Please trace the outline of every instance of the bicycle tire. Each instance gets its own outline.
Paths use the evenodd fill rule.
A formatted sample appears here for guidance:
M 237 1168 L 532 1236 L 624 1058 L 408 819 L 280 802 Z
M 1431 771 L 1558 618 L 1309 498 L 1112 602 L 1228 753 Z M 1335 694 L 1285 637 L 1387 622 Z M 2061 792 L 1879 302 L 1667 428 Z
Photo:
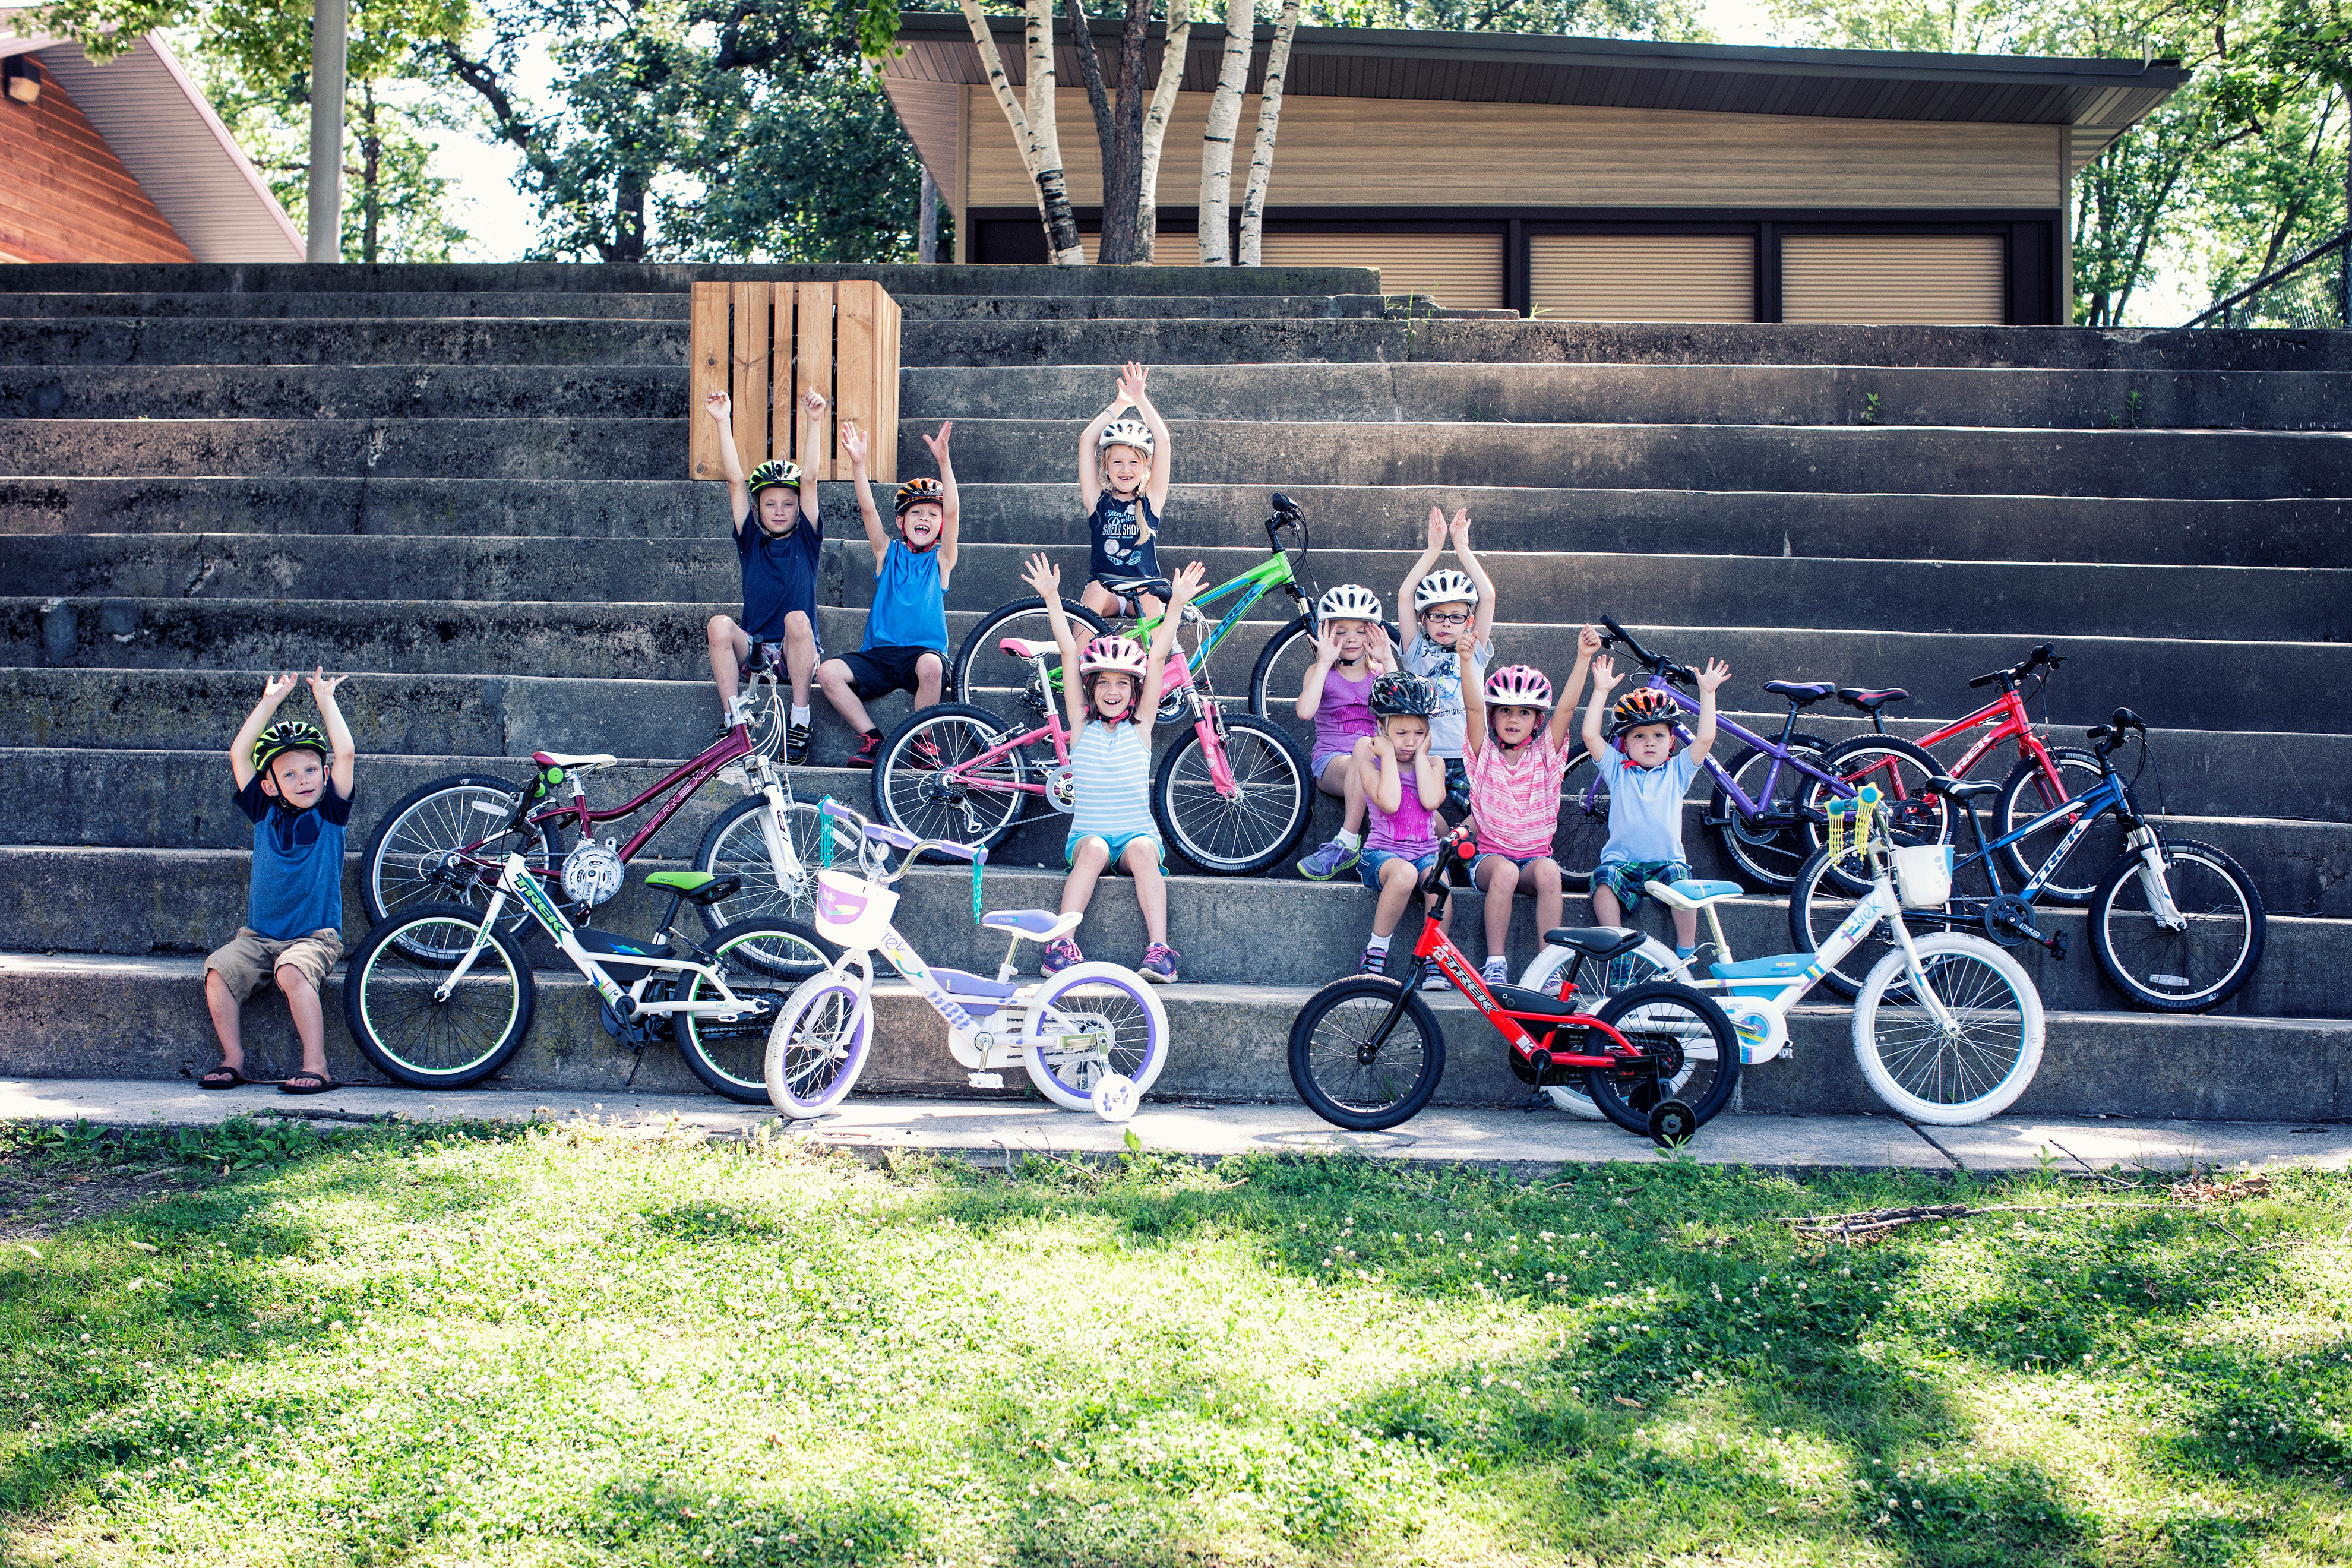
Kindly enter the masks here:
M 1727 857 L 1750 882 L 1769 889 L 1783 890 L 1793 885 L 1795 874 L 1811 850 L 1801 819 L 1769 829 L 1757 827 L 1742 816 L 1727 791 L 1717 783 L 1711 793 L 1707 815 Z M 1817 782 L 1784 763 L 1774 784 L 1770 798 L 1761 801 L 1767 815 L 1797 816 L 1804 792 Z M 1757 798 L 1775 758 L 1773 753 L 1745 746 L 1725 765 L 1727 773 L 1752 798 Z M 1804 754 L 1818 765 L 1832 749 L 1831 741 L 1800 731 L 1788 736 L 1786 751 Z M 1753 767 L 1754 779 L 1740 776 Z
M 2110 866 L 2123 852 L 2121 824 L 2111 818 L 2109 824 L 2089 829 L 2040 889 L 2040 899 L 2076 908 L 2088 904 L 2102 878 L 2084 875 L 2082 868 Z M 2031 760 L 2021 763 L 2005 782 L 1996 805 L 1994 837 L 2000 838 L 2056 806 L 2038 767 Z M 2071 826 L 2071 820 L 2003 847 L 2000 852 L 2020 886 L 2030 880 Z M 2067 798 L 2074 798 L 2104 781 L 2104 772 L 2095 755 L 2080 748 L 2047 748 L 2063 784 L 2069 772 L 2088 774 L 2083 790 L 2068 788 Z
M 950 765 L 979 756 L 1023 731 L 985 708 L 960 703 L 940 703 L 915 711 L 886 740 L 873 770 L 871 788 L 876 814 L 891 826 L 918 838 L 947 840 L 978 847 L 995 848 L 1024 818 L 1030 797 L 1009 787 L 1029 782 L 1031 770 L 1026 747 L 1013 750 L 979 776 L 1008 786 L 1003 792 L 962 787 L 952 790 L 939 768 L 925 762 L 914 747 L 929 740 Z M 937 863 L 950 858 L 935 853 L 925 858 Z
M 1932 1125 L 1967 1125 L 2006 1110 L 2022 1093 L 2039 1069 L 2046 1024 L 2039 992 L 2022 966 L 1990 941 L 1962 932 L 1942 932 L 1914 938 L 1923 976 L 1953 1022 L 1965 1030 L 1980 1025 L 1987 1031 L 1980 1043 L 1966 1033 L 1956 1040 L 1921 1006 L 1905 953 L 1891 950 L 1873 967 L 1858 996 L 1851 1023 L 1856 1060 L 1874 1092 L 1899 1115 Z M 2006 995 L 2013 1005 L 2013 1014 L 2000 1002 Z M 1899 999 L 1889 1000 L 1900 979 Z
M 1605 780 L 1596 782 L 1597 763 L 1580 743 L 1570 755 L 1562 774 L 1560 812 L 1554 836 L 1554 858 L 1561 868 L 1564 885 L 1589 888 L 1609 836 L 1610 793 Z M 1594 792 L 1589 809 L 1583 796 L 1589 786 Z
M 345 1023 L 363 1056 L 386 1077 L 409 1087 L 432 1089 L 465 1089 L 493 1076 L 510 1059 L 529 1033 L 535 1015 L 535 980 L 520 942 L 501 927 L 484 927 L 481 910 L 458 903 L 408 905 L 374 927 L 352 953 L 346 969 L 342 996 Z M 436 1002 L 431 994 L 447 980 L 478 931 L 491 942 L 447 1002 Z M 446 928 L 446 932 L 411 943 L 401 939 L 417 926 Z M 468 931 L 461 944 L 455 933 L 459 927 Z
M 1658 1038 L 1671 1037 L 1680 1045 L 1685 1064 L 1682 1072 L 1662 1082 L 1610 1068 L 1584 1068 L 1586 1094 L 1607 1119 L 1625 1130 L 1648 1137 L 1650 1110 L 1660 1100 L 1679 1099 L 1691 1107 L 1697 1125 L 1705 1125 L 1727 1104 L 1738 1080 L 1740 1059 L 1738 1035 L 1719 1005 L 1706 994 L 1681 984 L 1654 982 L 1611 995 L 1591 1016 L 1617 1029 L 1648 1055 Z M 1701 1079 L 1702 1064 L 1711 1060 L 1715 1067 Z
M 1091 1110 L 1094 1088 L 1107 1076 L 1118 1073 L 1133 1081 L 1138 1096 L 1149 1090 L 1166 1064 L 1171 1029 L 1165 1008 L 1152 984 L 1132 971 L 1115 963 L 1090 962 L 1073 965 L 1046 980 L 1029 1006 L 1024 1026 L 1024 1065 L 1034 1084 L 1048 1100 L 1068 1110 Z M 1041 1041 L 1040 1027 L 1048 1011 L 1090 1025 L 1090 1047 L 1074 1051 L 1066 1036 L 1050 1051 Z
M 784 1012 L 770 1031 L 763 1064 L 763 1077 L 771 1103 L 798 1118 L 820 1115 L 852 1091 L 868 1058 L 875 1030 L 871 1001 L 861 996 L 859 985 L 831 970 L 803 983 L 789 998 Z
M 551 873 L 541 881 L 551 899 L 570 915 L 572 909 L 554 876 L 563 858 L 562 829 L 551 825 L 518 834 L 501 831 L 518 790 L 528 786 L 496 775 L 457 774 L 433 780 L 414 789 L 393 805 L 370 838 L 362 858 L 362 899 L 372 923 L 382 921 L 395 910 L 427 903 L 463 903 L 484 910 L 499 879 L 496 869 L 485 869 L 455 886 L 436 881 L 428 875 L 428 862 L 439 855 L 470 849 L 502 864 L 508 847 L 520 850 L 533 869 Z M 530 914 L 514 903 L 514 912 L 500 923 L 508 931 L 520 935 L 535 925 Z M 472 809 L 475 802 L 489 803 L 505 802 L 505 815 L 495 816 Z
M 1153 782 L 1150 807 L 1166 846 L 1205 874 L 1232 877 L 1256 875 L 1288 857 L 1310 821 L 1314 795 L 1307 756 L 1279 725 L 1247 714 L 1221 717 L 1225 759 L 1234 782 L 1235 794 L 1229 797 L 1216 789 L 1198 729 L 1174 739 L 1161 756 Z
M 757 1020 L 727 1025 L 707 1024 L 688 1015 L 675 1015 L 675 1035 L 688 1066 L 712 1091 L 743 1104 L 769 1101 L 765 1072 L 768 1036 L 798 986 L 830 965 L 832 949 L 812 927 L 799 921 L 760 915 L 727 925 L 707 945 L 721 968 L 739 971 L 728 975 L 730 988 L 741 1000 L 768 1002 L 767 1011 Z M 683 975 L 679 1000 L 690 1002 L 718 995 L 702 974 Z
M 1820 764 L 1842 779 L 1860 784 L 1877 784 L 1890 806 L 1906 804 L 1906 825 L 1897 842 L 1913 846 L 1950 842 L 1953 826 L 1951 805 L 1941 797 L 1924 793 L 1925 779 L 1944 773 L 1944 765 L 1929 752 L 1906 740 L 1874 732 L 1853 737 L 1832 747 Z M 1806 815 L 1804 829 L 1809 854 L 1826 844 L 1826 821 L 1820 819 L 1830 795 L 1826 786 L 1808 778 L 1800 804 Z M 1870 885 L 1841 869 L 1832 871 L 1841 888 L 1854 893 L 1865 892 Z M 1900 795 L 1891 786 L 1900 784 Z
M 785 803 L 786 830 L 802 867 L 797 876 L 784 877 L 776 868 L 760 817 L 770 806 L 764 795 L 755 795 L 738 801 L 714 821 L 696 852 L 692 868 L 717 877 L 737 876 L 743 883 L 739 894 L 716 903 L 697 906 L 705 930 L 715 935 L 729 925 L 761 915 L 804 922 L 813 921 L 821 818 L 815 804 L 795 800 Z
M 1443 1028 L 1419 994 L 1385 976 L 1358 975 L 1334 982 L 1318 990 L 1295 1018 L 1288 1037 L 1287 1058 L 1291 1079 L 1303 1102 L 1324 1121 L 1350 1131 L 1380 1131 L 1403 1123 L 1424 1108 L 1441 1081 L 1446 1059 Z M 1360 1051 L 1401 995 L 1403 1012 L 1376 1058 L 1363 1061 Z M 1324 1026 L 1345 1007 L 1352 1015 L 1326 1040 Z
M 1654 937 L 1645 937 L 1640 947 L 1601 966 L 1609 994 L 1663 978 L 1672 980 L 1678 975 L 1672 949 Z M 1521 974 L 1520 987 L 1557 998 L 1564 974 L 1580 955 L 1567 948 L 1547 943 Z M 1591 1100 L 1580 1078 L 1573 1082 L 1543 1086 L 1554 1108 L 1585 1121 L 1605 1120 L 1604 1113 Z
M 985 709 L 986 701 L 1002 700 L 1011 705 L 1026 688 L 1033 672 L 1028 661 L 1003 654 L 998 646 L 1001 638 L 1010 636 L 1045 644 L 1054 639 L 1043 596 L 1034 595 L 1003 604 L 980 620 L 960 647 L 947 673 L 946 700 Z M 1076 599 L 1066 597 L 1061 602 L 1081 649 L 1092 637 L 1110 635 L 1111 625 Z
M 2209 1012 L 2239 993 L 2261 961 L 2266 942 L 2267 918 L 2257 889 L 2242 868 L 2223 851 L 2197 840 L 2161 840 L 2169 891 L 2190 928 L 2182 933 L 2166 932 L 2147 911 L 2138 874 L 2144 863 L 2137 852 L 2119 858 L 2093 895 L 2090 919 L 2092 944 L 2108 978 L 2135 1004 L 2150 1010 L 2181 1014 Z M 2241 922 L 2242 934 L 2224 936 L 2221 921 Z M 2204 953 L 2219 949 L 2225 960 L 2218 967 L 2204 961 Z M 2210 885 L 2217 881 L 2227 889 L 2227 897 Z

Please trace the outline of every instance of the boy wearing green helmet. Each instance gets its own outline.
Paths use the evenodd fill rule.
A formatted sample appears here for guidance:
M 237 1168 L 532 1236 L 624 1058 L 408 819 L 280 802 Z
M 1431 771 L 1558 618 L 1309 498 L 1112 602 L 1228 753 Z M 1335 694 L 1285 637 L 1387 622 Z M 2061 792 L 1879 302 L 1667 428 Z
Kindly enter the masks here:
M 733 436 L 730 397 L 722 390 L 706 398 L 705 410 L 717 423 L 742 581 L 744 606 L 741 619 L 714 615 L 707 624 L 710 664 L 722 705 L 722 729 L 736 724 L 736 690 L 755 641 L 780 646 L 792 702 L 786 737 L 786 761 L 794 766 L 806 763 L 810 736 L 810 682 L 823 654 L 816 632 L 816 590 L 823 543 L 817 485 L 788 459 L 769 459 L 746 474 Z M 811 388 L 801 405 L 809 425 L 797 449 L 804 454 L 816 450 L 816 425 L 828 406 L 821 395 Z
M 261 700 L 236 735 L 229 752 L 238 807 L 253 824 L 253 854 L 246 920 L 233 939 L 206 957 L 205 998 L 222 1048 L 222 1064 L 198 1079 L 204 1089 L 227 1089 L 250 1081 L 243 1072 L 242 1003 L 272 979 L 285 994 L 300 1041 L 300 1070 L 279 1083 L 281 1093 L 315 1094 L 338 1087 L 327 1073 L 320 991 L 342 953 L 341 934 L 345 837 L 354 787 L 355 745 L 332 694 L 344 677 L 325 677 L 321 668 L 308 679 L 325 729 L 301 721 L 271 722 L 278 705 L 299 682 L 291 670 L 268 679 Z

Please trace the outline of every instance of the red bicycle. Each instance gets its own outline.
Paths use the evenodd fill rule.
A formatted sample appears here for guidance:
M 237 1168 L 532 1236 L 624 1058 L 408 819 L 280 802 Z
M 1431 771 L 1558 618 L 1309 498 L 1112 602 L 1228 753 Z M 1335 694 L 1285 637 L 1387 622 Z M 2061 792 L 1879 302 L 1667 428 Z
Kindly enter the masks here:
M 1287 1043 L 1290 1074 L 1301 1099 L 1325 1121 L 1349 1131 L 1377 1131 L 1399 1125 L 1422 1110 L 1445 1070 L 1445 1033 L 1419 987 L 1433 962 L 1507 1043 L 1510 1070 L 1530 1089 L 1529 1110 L 1552 1104 L 1544 1089 L 1580 1076 L 1593 1104 L 1619 1126 L 1667 1145 L 1686 1139 L 1727 1104 L 1738 1082 L 1740 1059 L 1736 1031 L 1717 1002 L 1685 984 L 1658 981 L 1620 991 L 1588 1014 L 1576 1006 L 1585 963 L 1600 966 L 1642 945 L 1642 932 L 1613 927 L 1553 929 L 1544 940 L 1576 954 L 1567 983 L 1557 996 L 1512 985 L 1489 985 L 1433 919 L 1425 922 L 1406 976 L 1356 975 L 1322 987 L 1296 1016 Z M 1459 830 L 1446 840 L 1422 887 L 1425 893 L 1443 893 L 1451 869 L 1466 870 L 1476 846 Z M 1591 994 L 1605 989 L 1597 974 Z

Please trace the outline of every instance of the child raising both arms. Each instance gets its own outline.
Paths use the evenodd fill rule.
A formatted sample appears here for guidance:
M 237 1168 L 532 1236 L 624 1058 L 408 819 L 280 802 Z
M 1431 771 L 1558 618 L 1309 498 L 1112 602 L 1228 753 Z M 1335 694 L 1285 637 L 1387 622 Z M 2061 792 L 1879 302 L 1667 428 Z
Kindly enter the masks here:
M 1433 506 L 1428 519 L 1425 549 L 1406 574 L 1398 595 L 1399 605 L 1412 605 L 1417 627 L 1400 656 L 1400 668 L 1430 682 L 1435 703 L 1430 717 L 1430 750 L 1444 763 L 1449 807 L 1461 819 L 1469 814 L 1469 792 L 1465 757 L 1464 684 L 1480 679 L 1494 650 L 1488 637 L 1496 615 L 1495 586 L 1468 543 L 1471 518 L 1458 508 L 1449 527 L 1441 508 Z M 1433 569 L 1450 539 L 1461 569 Z
M 707 397 L 705 410 L 717 423 L 742 583 L 742 619 L 716 615 L 707 623 L 709 659 L 722 707 L 722 728 L 738 723 L 734 698 L 754 640 L 779 647 L 792 694 L 784 754 L 789 764 L 798 766 L 807 762 L 810 735 L 809 685 L 823 653 L 815 627 L 817 582 L 823 542 L 816 483 L 788 459 L 771 458 L 746 473 L 731 429 L 731 398 L 722 390 Z M 803 398 L 803 409 L 810 424 L 798 450 L 810 453 L 826 401 L 812 388 Z
M 1202 587 L 1205 569 L 1194 562 L 1173 578 L 1168 613 L 1155 630 L 1150 650 L 1123 635 L 1095 637 L 1081 654 L 1060 598 L 1060 570 L 1041 552 L 1034 554 L 1023 576 L 1046 605 L 1058 651 L 1067 720 L 1077 736 L 1072 753 L 1075 808 L 1065 851 L 1069 871 L 1060 906 L 1063 913 L 1085 910 L 1105 868 L 1122 866 L 1133 879 L 1150 943 L 1137 970 L 1149 981 L 1164 984 L 1176 981 L 1181 956 L 1168 942 L 1164 849 L 1150 808 L 1152 725 L 1147 716 L 1156 713 L 1163 676 L 1182 610 Z M 1077 944 L 1067 936 L 1049 945 L 1039 965 L 1047 976 L 1084 961 Z
M 1309 770 L 1322 794 L 1344 798 L 1343 824 L 1338 835 L 1297 864 L 1299 874 L 1309 880 L 1328 880 L 1358 862 L 1361 850 L 1360 826 L 1365 816 L 1360 750 L 1375 734 L 1369 698 L 1375 679 L 1396 669 L 1395 657 L 1383 623 L 1379 597 L 1362 585 L 1341 584 L 1327 591 L 1317 604 L 1317 662 L 1305 677 L 1294 708 L 1297 717 L 1316 725 Z
M 1359 973 L 1384 974 L 1391 937 L 1419 884 L 1434 865 L 1438 852 L 1436 811 L 1446 799 L 1445 768 L 1430 749 L 1431 717 L 1437 697 L 1430 683 L 1409 674 L 1391 674 L 1375 680 L 1369 700 L 1378 727 L 1360 762 L 1370 826 L 1358 868 L 1359 879 L 1379 895 L 1371 932 L 1359 966 Z M 1425 911 L 1428 919 L 1443 921 L 1444 898 L 1426 894 Z M 1423 989 L 1443 989 L 1447 983 L 1433 966 Z
M 1610 796 L 1609 835 L 1592 878 L 1591 902 L 1597 923 L 1617 926 L 1645 898 L 1644 884 L 1652 880 L 1670 883 L 1691 876 L 1683 844 L 1684 799 L 1716 736 L 1717 690 L 1730 673 L 1728 665 L 1711 659 L 1696 675 L 1701 704 L 1689 745 L 1675 752 L 1679 706 L 1663 690 L 1644 688 L 1630 691 L 1609 710 L 1608 694 L 1620 679 L 1612 659 L 1603 657 L 1592 664 L 1593 695 L 1583 717 L 1582 738 Z M 1678 908 L 1673 910 L 1677 956 L 1688 959 L 1696 951 L 1697 911 Z M 1606 708 L 1614 722 L 1614 750 L 1603 746 L 1602 715 Z
M 1156 540 L 1170 486 L 1172 456 L 1171 430 L 1147 395 L 1148 367 L 1131 361 L 1124 366 L 1115 399 L 1082 432 L 1077 458 L 1079 496 L 1087 511 L 1090 539 L 1088 577 L 1079 601 L 1097 615 L 1160 615 L 1163 607 L 1152 595 L 1139 595 L 1139 610 L 1105 584 L 1109 582 L 1161 576 L 1156 555 Z M 1130 405 L 1139 417 L 1118 417 Z

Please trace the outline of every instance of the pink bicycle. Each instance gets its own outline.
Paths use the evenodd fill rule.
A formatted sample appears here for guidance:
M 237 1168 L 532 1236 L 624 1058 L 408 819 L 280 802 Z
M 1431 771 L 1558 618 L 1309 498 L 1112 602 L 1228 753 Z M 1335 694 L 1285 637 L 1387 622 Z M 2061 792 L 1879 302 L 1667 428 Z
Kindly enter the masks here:
M 1072 813 L 1071 741 L 1058 696 L 1055 645 L 1008 637 L 999 642 L 1002 652 L 1031 667 L 1020 706 L 1036 721 L 1029 730 L 983 708 L 948 702 L 917 710 L 886 742 L 872 778 L 877 814 L 913 838 L 992 849 L 1021 824 Z M 1163 692 L 1178 695 L 1192 721 L 1160 752 L 1149 803 L 1165 845 L 1202 871 L 1223 877 L 1262 872 L 1288 856 L 1307 825 L 1312 797 L 1307 759 L 1283 728 L 1265 719 L 1225 712 L 1186 658 L 1180 637 L 1163 678 Z M 1188 611 L 1185 624 L 1198 630 L 1202 618 Z

